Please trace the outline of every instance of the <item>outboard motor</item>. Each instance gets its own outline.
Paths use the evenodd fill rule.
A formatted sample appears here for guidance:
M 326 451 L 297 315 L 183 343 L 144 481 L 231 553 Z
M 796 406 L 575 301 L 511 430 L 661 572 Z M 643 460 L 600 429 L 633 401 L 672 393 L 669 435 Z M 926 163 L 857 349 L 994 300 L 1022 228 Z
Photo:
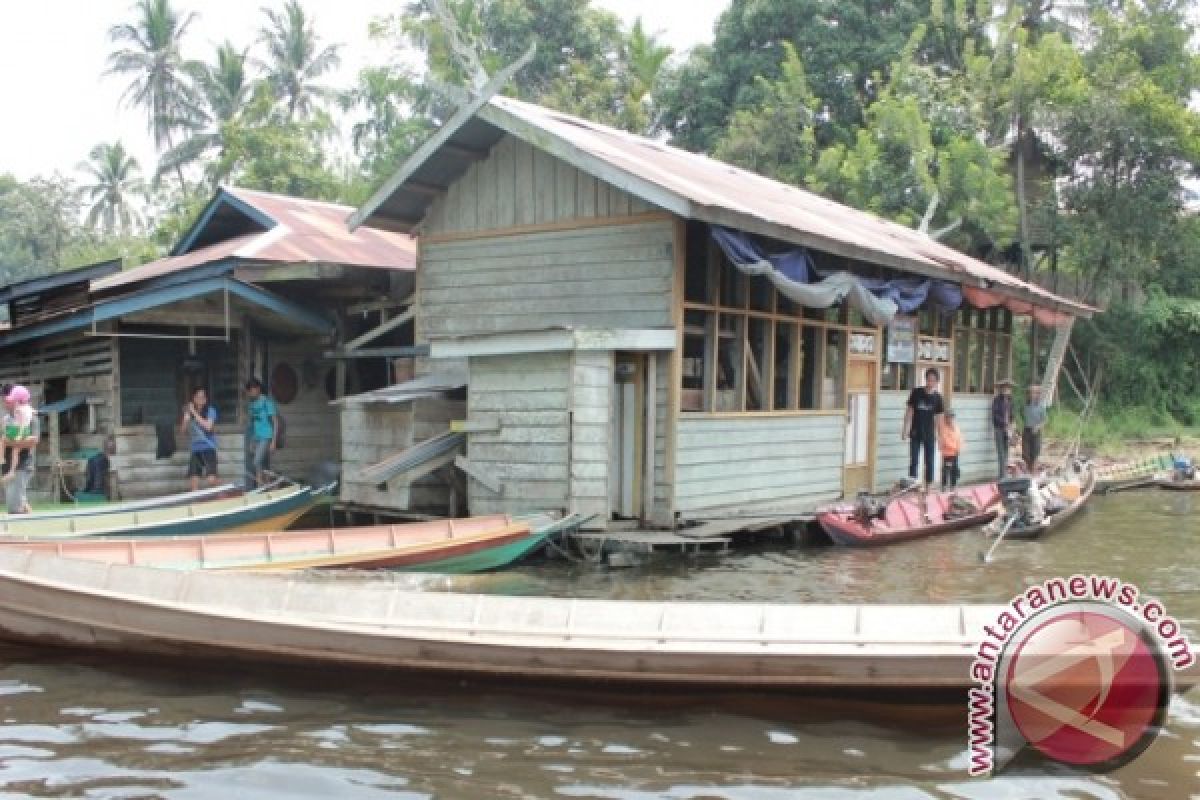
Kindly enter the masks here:
M 1196 469 L 1191 459 L 1183 456 L 1175 456 L 1173 464 L 1173 470 L 1174 480 L 1179 481 L 1190 481 L 1195 479 L 1196 475 Z
M 887 504 L 872 497 L 868 491 L 860 490 L 856 496 L 854 510 L 854 519 L 867 528 L 874 519 L 882 519 L 886 516 Z
M 1041 495 L 1033 479 L 1028 476 L 1017 476 L 999 481 L 997 485 L 1002 496 L 1006 519 L 1013 525 L 1020 528 L 1030 527 L 1039 524 L 1045 517 L 1045 510 Z

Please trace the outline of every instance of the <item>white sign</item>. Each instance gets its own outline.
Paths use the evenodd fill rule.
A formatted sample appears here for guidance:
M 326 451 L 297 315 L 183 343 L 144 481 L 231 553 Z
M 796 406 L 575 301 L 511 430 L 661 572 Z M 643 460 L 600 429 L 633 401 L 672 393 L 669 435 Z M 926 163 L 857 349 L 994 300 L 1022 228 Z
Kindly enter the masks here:
M 858 333 L 851 333 L 849 341 L 849 347 L 850 353 L 855 354 L 873 355 L 876 350 L 876 338 L 874 334 Z
M 897 316 L 892 321 L 888 327 L 887 362 L 892 363 L 912 364 L 916 359 L 916 318 Z

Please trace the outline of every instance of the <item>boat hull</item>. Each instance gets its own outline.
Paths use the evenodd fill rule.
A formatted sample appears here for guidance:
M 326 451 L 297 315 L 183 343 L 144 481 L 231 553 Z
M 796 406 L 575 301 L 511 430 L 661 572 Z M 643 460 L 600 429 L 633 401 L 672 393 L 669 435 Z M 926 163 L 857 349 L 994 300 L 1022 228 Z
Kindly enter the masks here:
M 1095 489 L 1095 474 L 1088 470 L 1084 478 L 1079 497 L 1066 508 L 1045 518 L 1036 525 L 1022 528 L 1011 527 L 1005 534 L 1005 539 L 1037 539 L 1053 531 L 1064 527 L 1081 512 Z M 1004 521 L 1003 516 L 990 524 L 986 532 L 990 535 L 997 535 L 1001 532 Z
M 824 531 L 835 544 L 852 547 L 872 547 L 893 544 L 934 535 L 959 531 L 986 524 L 996 517 L 997 512 L 994 506 L 1001 500 L 994 483 L 931 495 L 926 505 L 932 520 L 929 524 L 911 524 L 920 520 L 919 504 L 913 499 L 901 498 L 890 503 L 885 519 L 865 525 L 853 517 L 853 512 L 848 510 L 827 511 L 817 515 L 817 520 Z M 977 513 L 951 519 L 943 517 L 951 496 L 956 494 L 966 496 L 981 510 Z
M 1200 480 L 1188 480 L 1180 481 L 1168 478 L 1161 478 L 1154 481 L 1154 485 L 1165 490 L 1178 491 L 1200 491 Z
M 307 511 L 317 501 L 313 491 L 307 487 L 295 488 L 177 507 L 157 508 L 117 514 L 45 519 L 10 517 L 0 522 L 0 537 L 10 541 L 107 536 L 148 537 L 197 535 L 225 532 L 259 532 L 283 530 Z

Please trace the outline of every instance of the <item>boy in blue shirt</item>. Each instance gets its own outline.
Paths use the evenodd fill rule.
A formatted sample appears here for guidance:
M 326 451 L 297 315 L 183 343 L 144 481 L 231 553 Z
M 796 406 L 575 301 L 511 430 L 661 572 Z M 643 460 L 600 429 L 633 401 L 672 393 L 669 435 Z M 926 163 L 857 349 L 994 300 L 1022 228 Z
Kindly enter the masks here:
M 184 406 L 180 427 L 181 433 L 189 437 L 190 445 L 190 458 L 187 473 L 192 491 L 199 489 L 199 480 L 206 476 L 210 486 L 216 486 L 218 465 L 215 432 L 217 417 L 217 410 L 208 403 L 207 390 L 203 387 L 196 387 L 192 392 L 190 402 Z
M 270 454 L 275 451 L 277 437 L 279 429 L 278 414 L 274 401 L 265 393 L 262 382 L 256 378 L 251 378 L 245 385 L 248 401 L 248 425 L 245 437 L 246 443 L 246 472 L 248 489 L 263 484 L 266 470 L 270 467 Z

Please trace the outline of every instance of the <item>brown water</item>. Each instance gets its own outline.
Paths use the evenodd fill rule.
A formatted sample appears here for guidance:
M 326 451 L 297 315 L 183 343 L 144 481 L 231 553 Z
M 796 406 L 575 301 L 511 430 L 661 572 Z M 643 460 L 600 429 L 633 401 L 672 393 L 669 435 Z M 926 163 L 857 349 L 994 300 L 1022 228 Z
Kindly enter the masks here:
M 0 649 L 0 797 L 140 798 L 279 797 L 708 799 L 779 800 L 786 798 L 1095 798 L 1200 797 L 1200 691 L 1175 699 L 1166 732 L 1142 757 L 1112 775 L 1095 776 L 1029 763 L 986 782 L 967 778 L 962 726 L 934 726 L 924 719 L 895 720 L 890 709 L 799 700 L 609 695 L 602 699 L 511 693 L 469 685 L 428 685 L 399 680 L 361 684 L 337 674 L 302 676 L 135 664 L 12 648 Z M 1066 572 L 1093 571 L 1116 575 L 1157 596 L 1200 639 L 1200 566 L 1192 553 L 1200 522 L 1192 511 L 1200 496 L 1148 492 L 1096 498 L 1074 526 L 1042 542 L 1003 543 L 991 565 L 981 565 L 979 536 L 966 533 L 874 551 L 766 546 L 717 558 L 651 564 L 634 570 L 605 572 L 550 565 L 528 567 L 483 581 L 493 591 L 646 599 L 778 601 L 1004 601 L 1029 583 Z

